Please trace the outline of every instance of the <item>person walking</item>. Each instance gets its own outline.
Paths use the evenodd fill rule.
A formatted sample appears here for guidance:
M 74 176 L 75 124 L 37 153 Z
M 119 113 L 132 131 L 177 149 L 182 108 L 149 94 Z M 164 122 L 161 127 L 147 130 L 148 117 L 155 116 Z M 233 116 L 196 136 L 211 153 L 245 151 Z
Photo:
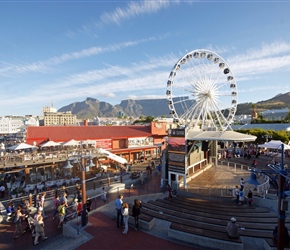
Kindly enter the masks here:
M 53 217 L 53 221 L 55 218 L 55 217 L 58 213 L 57 208 L 58 210 L 58 208 L 61 204 L 60 200 L 58 195 L 57 194 L 53 202 L 53 206 L 54 210 L 52 215 Z
M 42 240 L 46 240 L 48 238 L 45 236 L 44 227 L 43 217 L 40 215 L 35 223 L 34 222 L 35 232 L 34 245 L 40 244 L 38 240 L 40 235 L 42 238 Z
M 25 218 L 25 214 L 24 216 L 21 212 L 21 207 L 19 207 L 21 206 L 17 207 L 17 209 L 15 213 L 14 222 L 15 226 L 14 237 L 14 239 L 16 239 L 20 237 L 17 234 L 19 230 L 23 235 L 26 231 L 22 229 L 22 219 Z
M 121 199 L 123 199 L 123 195 L 119 195 L 119 196 L 115 201 L 115 205 L 117 212 L 117 226 L 118 228 L 123 225 L 123 217 L 121 209 L 122 209 L 123 200 Z
M 142 207 L 141 203 L 142 202 L 137 199 L 136 200 L 135 198 L 134 203 L 132 210 L 132 214 L 134 218 L 135 224 L 135 230 L 138 231 L 139 229 L 139 224 L 140 208 Z
M 60 229 L 62 227 L 66 213 L 66 204 L 64 200 L 58 208 L 59 220 L 58 229 Z
M 124 202 L 122 205 L 122 214 L 125 227 L 124 232 L 123 230 L 123 234 L 127 234 L 128 232 L 128 228 L 129 212 L 129 208 L 128 203 Z
M 45 215 L 44 208 L 44 204 L 45 200 L 46 192 L 43 192 L 40 198 L 40 205 L 42 208 L 42 215 L 43 219 L 48 217 Z

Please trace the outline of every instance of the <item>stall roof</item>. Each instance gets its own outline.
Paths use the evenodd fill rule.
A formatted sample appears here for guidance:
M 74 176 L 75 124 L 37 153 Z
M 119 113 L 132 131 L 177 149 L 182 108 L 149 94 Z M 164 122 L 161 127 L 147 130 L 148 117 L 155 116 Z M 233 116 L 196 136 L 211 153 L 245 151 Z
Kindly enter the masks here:
M 215 141 L 255 141 L 257 137 L 256 136 L 240 133 L 233 131 L 223 131 L 225 132 L 217 131 L 195 131 L 190 129 L 188 132 L 187 137 L 188 140 L 199 140 L 204 141 L 202 140 Z

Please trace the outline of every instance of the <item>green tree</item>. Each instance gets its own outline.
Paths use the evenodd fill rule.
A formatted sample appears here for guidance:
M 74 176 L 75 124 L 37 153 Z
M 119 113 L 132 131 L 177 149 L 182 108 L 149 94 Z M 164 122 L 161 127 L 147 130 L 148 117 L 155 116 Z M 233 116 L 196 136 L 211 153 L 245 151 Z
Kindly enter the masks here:
M 152 122 L 154 119 L 154 117 L 152 116 L 148 116 L 145 118 L 145 122 Z
M 284 120 L 284 122 L 290 122 L 290 110 L 285 117 Z

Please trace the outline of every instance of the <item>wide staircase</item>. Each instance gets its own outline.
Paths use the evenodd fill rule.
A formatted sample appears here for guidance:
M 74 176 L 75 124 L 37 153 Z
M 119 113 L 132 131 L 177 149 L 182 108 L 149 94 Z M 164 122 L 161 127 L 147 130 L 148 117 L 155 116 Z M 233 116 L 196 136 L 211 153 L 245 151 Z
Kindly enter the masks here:
M 168 236 L 175 240 L 183 241 L 203 249 L 249 249 L 247 244 L 242 240 L 249 237 L 261 239 L 265 247 L 260 249 L 272 249 L 273 244 L 272 239 L 272 232 L 277 224 L 277 214 L 266 208 L 245 205 L 236 205 L 234 198 L 225 198 L 217 197 L 215 198 L 203 196 L 188 197 L 184 195 L 178 194 L 173 200 L 163 199 L 150 200 L 142 205 L 142 214 L 147 221 L 154 218 L 172 222 L 168 231 Z M 226 233 L 226 226 L 232 217 L 237 218 L 237 223 L 241 228 L 239 231 L 240 235 L 239 239 L 230 239 Z M 286 225 L 289 229 L 290 222 L 289 218 L 286 218 Z

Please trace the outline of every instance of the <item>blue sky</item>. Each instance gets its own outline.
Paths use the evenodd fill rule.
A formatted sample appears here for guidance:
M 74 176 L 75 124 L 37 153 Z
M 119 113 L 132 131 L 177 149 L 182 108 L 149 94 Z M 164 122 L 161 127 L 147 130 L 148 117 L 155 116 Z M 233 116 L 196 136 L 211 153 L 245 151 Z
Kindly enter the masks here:
M 255 102 L 268 99 L 280 93 L 290 92 L 290 1 L 174 1 L 170 0 L 132 1 L 16 1 L 0 1 L 0 55 L 1 115 L 40 115 L 42 107 L 53 105 L 58 109 L 73 102 L 84 101 L 88 96 L 115 105 L 126 99 L 166 98 L 166 84 L 170 71 L 179 58 L 191 51 L 198 49 L 209 49 L 223 57 L 230 66 L 237 81 L 238 95 L 238 103 Z

